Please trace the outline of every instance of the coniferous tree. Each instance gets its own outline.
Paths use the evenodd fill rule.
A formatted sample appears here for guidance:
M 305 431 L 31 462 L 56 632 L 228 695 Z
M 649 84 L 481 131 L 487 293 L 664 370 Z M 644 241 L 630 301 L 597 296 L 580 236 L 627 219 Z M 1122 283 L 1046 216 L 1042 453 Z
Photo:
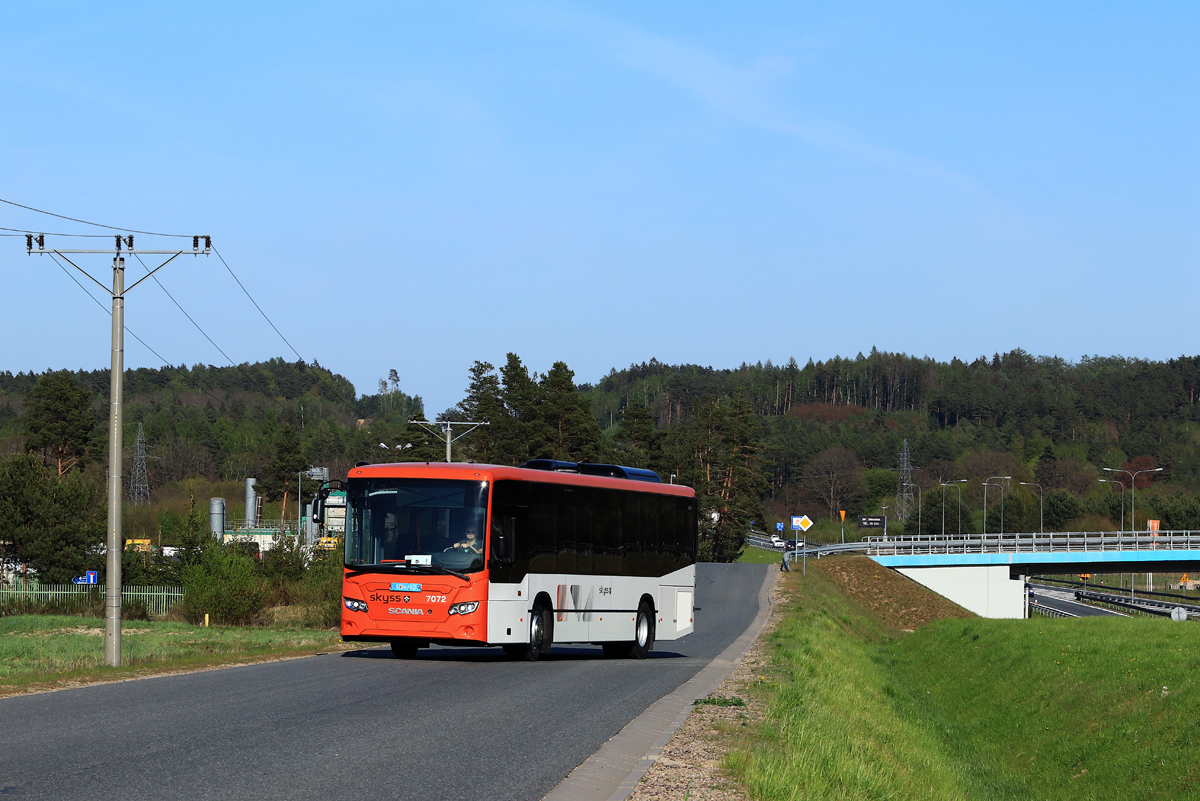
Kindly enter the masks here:
M 40 581 L 47 583 L 67 583 L 100 560 L 91 554 L 104 538 L 104 515 L 94 487 L 76 471 L 63 476 L 50 474 L 35 456 L 14 456 L 0 463 L 0 540 L 6 542 L 12 559 L 35 572 Z
M 604 451 L 600 429 L 587 401 L 577 390 L 573 380 L 574 374 L 563 361 L 555 362 L 540 383 L 540 417 L 545 433 L 544 453 L 551 458 L 569 461 L 601 461 Z
M 97 421 L 90 408 L 90 394 L 77 384 L 69 371 L 58 371 L 45 373 L 29 391 L 25 399 L 26 410 L 24 421 L 30 435 L 27 444 L 28 451 L 41 453 L 46 461 L 54 464 L 59 477 L 76 465 L 81 467 Z
M 471 422 L 488 422 L 489 426 L 480 426 L 463 440 L 461 449 L 469 460 L 484 463 L 494 463 L 499 461 L 497 454 L 497 432 L 503 428 L 505 415 L 499 379 L 492 364 L 476 360 L 469 370 L 470 378 L 467 395 L 457 408 L 463 420 Z
M 652 412 L 644 404 L 632 402 L 623 410 L 615 440 L 622 453 L 621 460 L 629 466 L 661 471 L 663 434 L 656 429 Z
M 500 396 L 504 407 L 500 420 L 492 423 L 495 428 L 497 463 L 513 465 L 545 455 L 546 443 L 545 423 L 541 411 L 541 388 L 515 353 L 509 353 L 504 367 L 500 369 L 502 387 Z

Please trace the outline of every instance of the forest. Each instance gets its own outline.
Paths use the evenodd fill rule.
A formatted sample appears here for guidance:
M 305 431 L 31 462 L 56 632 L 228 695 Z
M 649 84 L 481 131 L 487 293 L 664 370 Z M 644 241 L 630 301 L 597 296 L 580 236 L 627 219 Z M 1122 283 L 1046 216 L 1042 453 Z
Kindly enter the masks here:
M 736 559 L 750 529 L 766 530 L 795 513 L 832 523 L 839 513 L 889 515 L 892 526 L 927 533 L 988 531 L 1117 530 L 1159 519 L 1162 529 L 1200 528 L 1199 356 L 1157 361 L 1091 356 L 1074 363 L 1015 350 L 986 359 L 941 361 L 873 350 L 869 355 L 778 365 L 766 362 L 729 369 L 649 362 L 611 371 L 596 383 L 579 383 L 563 361 L 541 374 L 530 371 L 514 353 L 500 367 L 477 361 L 465 370 L 463 401 L 430 419 L 488 422 L 454 444 L 454 459 L 513 465 L 537 456 L 648 467 L 698 490 L 704 558 Z M 238 498 L 238 484 L 250 475 L 283 515 L 295 507 L 296 474 L 313 464 L 343 476 L 355 462 L 444 460 L 444 444 L 418 424 L 428 413 L 411 380 L 391 370 L 362 395 L 347 379 L 320 365 L 275 359 L 264 363 L 129 370 L 125 376 L 125 477 L 140 428 L 144 438 L 150 504 L 125 506 L 126 531 L 165 541 L 186 509 L 218 492 Z M 56 513 L 76 543 L 88 540 L 80 520 L 103 521 L 108 370 L 0 374 L 0 537 L 11 550 L 34 535 L 13 530 L 17 520 L 38 518 L 34 507 L 19 511 L 13 498 L 32 491 L 31 457 L 53 485 L 38 497 L 66 499 L 88 513 Z M 898 516 L 899 453 L 907 448 L 919 511 Z M 833 527 L 821 525 L 818 536 L 829 537 Z

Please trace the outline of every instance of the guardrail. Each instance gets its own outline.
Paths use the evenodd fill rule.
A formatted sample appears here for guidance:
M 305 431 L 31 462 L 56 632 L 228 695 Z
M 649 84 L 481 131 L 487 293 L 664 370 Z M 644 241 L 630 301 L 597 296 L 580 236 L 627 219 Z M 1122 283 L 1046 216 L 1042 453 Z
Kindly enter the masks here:
M 104 585 L 44 584 L 18 581 L 11 584 L 0 585 L 0 604 L 12 602 L 19 604 L 38 605 L 77 602 L 85 606 L 93 596 L 102 604 L 106 594 Z M 181 587 L 154 587 L 129 585 L 121 587 L 122 602 L 139 600 L 145 603 L 150 615 L 163 616 L 185 595 Z
M 1029 608 L 1031 614 L 1036 613 L 1046 617 L 1061 618 L 1076 618 L 1080 616 L 1071 613 L 1038 604 L 1030 603 Z
M 1184 550 L 1200 550 L 1200 530 L 1173 530 L 1156 532 L 1078 532 L 994 534 L 963 536 L 908 535 L 894 536 L 870 536 L 863 540 L 870 555 L 1066 552 Z
M 1200 616 L 1200 606 L 1176 603 L 1168 603 L 1140 598 L 1132 600 L 1126 596 L 1121 596 L 1083 591 L 1075 591 L 1076 600 L 1090 602 L 1155 616 L 1170 617 L 1173 609 L 1182 608 L 1191 615 Z

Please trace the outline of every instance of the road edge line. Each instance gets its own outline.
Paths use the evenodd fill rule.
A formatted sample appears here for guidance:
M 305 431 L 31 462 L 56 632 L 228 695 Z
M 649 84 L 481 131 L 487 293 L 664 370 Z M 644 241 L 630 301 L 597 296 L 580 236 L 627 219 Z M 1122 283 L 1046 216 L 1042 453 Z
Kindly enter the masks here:
M 541 801 L 625 801 L 660 755 L 662 750 L 691 713 L 694 701 L 710 694 L 727 678 L 761 634 L 773 611 L 771 591 L 776 577 L 768 564 L 758 598 L 758 615 L 738 638 L 690 679 L 651 705 L 622 729 L 543 797 Z

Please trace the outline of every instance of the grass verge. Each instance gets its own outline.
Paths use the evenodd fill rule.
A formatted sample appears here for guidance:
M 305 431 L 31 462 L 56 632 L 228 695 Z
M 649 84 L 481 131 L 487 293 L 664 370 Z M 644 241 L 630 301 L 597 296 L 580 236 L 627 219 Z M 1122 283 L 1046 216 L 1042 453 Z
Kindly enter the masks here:
M 1157 619 L 1089 618 L 1073 620 L 1040 619 L 1007 621 L 973 618 L 915 622 L 915 633 L 904 635 L 907 623 L 891 608 L 869 609 L 844 592 L 841 583 L 866 574 L 833 560 L 823 560 L 804 577 L 794 572 L 786 578 L 791 608 L 767 641 L 774 665 L 750 691 L 766 702 L 765 720 L 727 756 L 725 764 L 755 799 L 947 798 L 966 799 L 1159 799 L 1195 797 L 1200 787 L 1200 734 L 1193 722 L 1200 716 L 1200 626 Z
M 122 621 L 122 668 L 104 667 L 103 627 L 90 618 L 54 615 L 17 615 L 0 618 L 0 695 L 35 689 L 48 689 L 162 673 L 297 656 L 344 649 L 338 631 L 249 627 L 198 627 L 183 623 L 136 621 Z

